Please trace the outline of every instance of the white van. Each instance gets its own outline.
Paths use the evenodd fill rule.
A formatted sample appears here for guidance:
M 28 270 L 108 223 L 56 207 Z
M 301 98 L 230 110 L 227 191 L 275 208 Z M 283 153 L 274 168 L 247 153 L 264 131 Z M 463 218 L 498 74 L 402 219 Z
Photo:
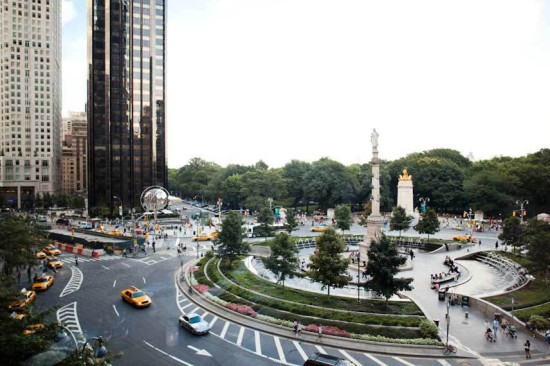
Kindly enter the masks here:
M 81 229 L 92 229 L 93 227 L 91 222 L 83 221 L 79 221 L 78 223 L 78 227 Z
M 37 218 L 38 221 L 41 222 L 47 222 L 47 216 L 45 215 L 38 215 Z

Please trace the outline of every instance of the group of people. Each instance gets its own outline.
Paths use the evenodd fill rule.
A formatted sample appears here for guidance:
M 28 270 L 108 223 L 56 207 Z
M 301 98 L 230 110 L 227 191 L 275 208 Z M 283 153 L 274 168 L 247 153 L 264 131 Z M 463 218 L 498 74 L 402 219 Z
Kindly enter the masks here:
M 447 255 L 444 261 L 444 265 L 448 266 L 449 268 L 449 270 L 447 274 L 457 273 L 460 274 L 460 272 L 457 266 L 455 265 L 453 260 L 448 256 Z

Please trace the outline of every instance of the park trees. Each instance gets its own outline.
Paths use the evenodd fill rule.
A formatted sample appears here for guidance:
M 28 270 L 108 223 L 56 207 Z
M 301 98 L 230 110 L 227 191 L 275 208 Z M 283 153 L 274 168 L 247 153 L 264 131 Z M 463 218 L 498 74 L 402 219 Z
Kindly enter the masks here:
M 392 215 L 390 221 L 390 230 L 394 231 L 395 230 L 399 230 L 399 237 L 401 237 L 401 230 L 407 230 L 410 228 L 413 217 L 407 215 L 405 209 L 400 206 L 396 206 L 393 210 Z
M 272 228 L 271 224 L 272 225 L 274 221 L 273 212 L 269 207 L 265 206 L 264 206 L 260 208 L 258 215 L 257 222 L 259 223 L 260 227 L 260 235 L 265 236 L 267 241 L 267 236 L 271 235 Z
M 318 203 L 319 207 L 325 210 L 330 207 L 342 202 L 350 202 L 352 198 L 353 192 L 348 176 L 347 172 L 343 164 L 327 158 L 323 158 L 311 164 L 311 170 L 305 174 L 305 179 L 306 183 L 305 190 L 305 195 Z
M 503 241 L 504 244 L 512 246 L 514 248 L 517 246 L 521 245 L 520 237 L 522 232 L 521 220 L 517 217 L 507 217 L 504 221 L 503 226 L 502 233 L 499 234 L 498 238 Z
M 316 239 L 316 252 L 310 258 L 309 270 L 308 273 L 312 281 L 321 282 L 323 291 L 327 287 L 327 295 L 330 296 L 330 287 L 340 288 L 346 285 L 351 279 L 347 272 L 350 260 L 341 256 L 345 249 L 345 244 L 342 239 L 333 228 L 328 228 Z
M 271 247 L 271 255 L 266 259 L 265 263 L 266 267 L 274 273 L 282 284 L 283 288 L 286 278 L 293 278 L 295 272 L 298 267 L 298 255 L 297 257 L 298 250 L 292 237 L 286 233 L 278 233 L 272 242 Z
M 0 261 L 2 268 L 2 272 L 6 275 L 12 274 L 15 269 L 21 267 L 27 267 L 36 262 L 35 258 L 33 254 L 34 245 L 39 240 L 42 233 L 39 227 L 31 224 L 31 220 L 22 216 L 4 215 L 0 219 L 0 231 L 2 234 L 0 237 Z
M 288 209 L 286 215 L 286 221 L 284 225 L 285 230 L 290 234 L 298 227 L 298 224 L 296 220 L 296 213 L 294 209 Z
M 420 234 L 428 234 L 428 242 L 429 240 L 429 236 L 438 232 L 440 228 L 440 224 L 436 213 L 433 208 L 428 208 L 423 214 L 422 212 L 419 222 L 413 228 Z
M 384 296 L 386 307 L 389 298 L 399 291 L 412 290 L 411 284 L 413 280 L 412 278 L 396 278 L 395 276 L 399 270 L 399 266 L 403 265 L 406 261 L 406 257 L 400 256 L 396 246 L 390 242 L 389 238 L 383 235 L 378 242 L 372 240 L 368 253 L 368 261 L 366 270 L 366 274 L 369 276 L 369 280 L 365 283 L 365 287 L 373 291 L 380 296 Z
M 248 244 L 243 241 L 244 236 L 242 227 L 243 223 L 240 213 L 231 210 L 227 215 L 222 224 L 222 229 L 216 241 L 220 244 L 218 249 L 219 257 L 229 260 L 229 266 L 232 266 L 233 261 L 239 257 L 247 254 L 249 250 Z
M 550 252 L 549 248 L 550 238 L 550 226 L 547 222 L 534 218 L 529 220 L 523 231 L 520 235 L 520 240 L 527 248 L 527 258 L 530 259 L 530 265 L 531 269 L 538 272 L 544 273 L 545 281 L 546 285 L 548 285 L 548 277 L 550 265 Z
M 306 174 L 310 171 L 311 167 L 309 163 L 297 160 L 292 160 L 284 166 L 282 170 L 282 175 L 286 183 L 286 187 L 288 198 L 292 200 L 292 206 L 295 210 L 302 200 L 305 200 L 307 205 L 308 201 L 305 191 L 306 182 L 305 178 Z
M 353 222 L 353 219 L 351 209 L 349 205 L 340 205 L 336 207 L 334 214 L 336 222 L 336 226 L 343 232 L 350 229 Z

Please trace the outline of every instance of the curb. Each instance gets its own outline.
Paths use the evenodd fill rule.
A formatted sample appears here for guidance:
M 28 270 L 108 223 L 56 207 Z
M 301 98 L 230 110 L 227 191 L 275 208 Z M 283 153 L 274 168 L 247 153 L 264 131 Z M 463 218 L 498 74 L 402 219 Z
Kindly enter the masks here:
M 351 351 L 362 352 L 368 352 L 376 354 L 389 355 L 396 355 L 410 357 L 437 358 L 476 358 L 469 354 L 464 354 L 460 349 L 460 354 L 450 355 L 443 355 L 441 347 L 417 345 L 405 345 L 393 343 L 388 343 L 364 341 L 351 338 L 344 338 L 327 335 L 323 335 L 323 342 L 317 342 L 317 335 L 307 331 L 304 331 L 301 337 L 297 338 L 292 336 L 292 329 L 258 320 L 227 310 L 219 305 L 209 300 L 204 296 L 193 289 L 193 295 L 189 296 L 187 292 L 182 286 L 180 279 L 183 271 L 185 281 L 189 287 L 188 268 L 196 263 L 196 259 L 187 263 L 176 272 L 177 285 L 180 293 L 185 295 L 189 300 L 198 305 L 210 313 L 231 322 L 272 335 L 290 339 L 299 339 L 300 341 L 315 345 L 322 345 Z

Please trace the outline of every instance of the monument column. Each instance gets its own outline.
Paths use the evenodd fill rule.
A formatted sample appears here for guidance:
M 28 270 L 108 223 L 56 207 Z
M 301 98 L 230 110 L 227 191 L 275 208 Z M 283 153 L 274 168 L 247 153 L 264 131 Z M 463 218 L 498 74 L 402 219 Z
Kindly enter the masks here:
M 399 176 L 398 189 L 398 194 L 397 205 L 405 209 L 406 214 L 410 216 L 414 216 L 413 187 L 412 176 L 408 174 L 407 169 L 403 169 L 403 174 Z
M 366 220 L 367 224 L 367 233 L 364 238 L 362 243 L 359 244 L 360 256 L 361 262 L 368 261 L 367 253 L 372 240 L 376 241 L 381 237 L 384 218 L 380 213 L 380 174 L 378 152 L 378 134 L 375 128 L 371 135 L 371 141 L 373 150 L 373 154 L 371 163 L 372 169 L 372 188 L 371 201 L 372 211 Z

